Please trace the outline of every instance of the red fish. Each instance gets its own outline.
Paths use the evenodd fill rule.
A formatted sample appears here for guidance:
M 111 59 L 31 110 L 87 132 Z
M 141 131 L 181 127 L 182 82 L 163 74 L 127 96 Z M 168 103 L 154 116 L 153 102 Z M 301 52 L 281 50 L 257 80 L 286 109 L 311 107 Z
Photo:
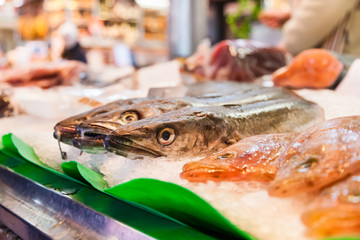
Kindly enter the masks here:
M 181 174 L 181 177 L 190 181 L 191 182 L 206 182 L 207 180 L 218 181 L 240 181 L 242 180 L 267 182 L 273 180 L 280 165 L 277 160 L 280 153 L 285 147 L 291 139 L 298 135 L 295 133 L 287 133 L 283 134 L 277 134 L 259 135 L 245 138 L 237 143 L 226 148 L 218 152 L 198 161 L 191 162 L 185 165 Z
M 360 171 L 360 116 L 350 116 L 329 120 L 316 125 L 297 135 L 287 147 L 279 160 L 284 164 L 279 170 L 274 181 L 270 185 L 268 191 L 271 196 L 284 197 L 295 195 L 300 193 L 318 190 L 355 172 Z
M 360 237 L 360 174 L 358 173 L 330 187 L 324 189 L 313 203 L 310 209 L 302 215 L 302 219 L 304 223 L 308 228 L 308 235 L 315 237 L 342 236 L 355 236 Z
M 273 73 L 273 81 L 276 86 L 281 86 L 295 88 L 327 88 L 333 85 L 343 69 L 343 64 L 335 58 L 332 54 L 327 51 L 323 49 L 310 49 L 302 52 L 293 59 L 293 60 L 287 67 L 281 68 Z

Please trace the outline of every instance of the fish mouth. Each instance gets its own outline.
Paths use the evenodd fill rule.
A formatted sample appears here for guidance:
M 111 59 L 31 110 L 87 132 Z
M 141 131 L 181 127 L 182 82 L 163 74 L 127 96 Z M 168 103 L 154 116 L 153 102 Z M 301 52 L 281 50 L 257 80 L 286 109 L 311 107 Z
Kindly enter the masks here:
M 103 139 L 106 136 L 103 136 L 103 138 L 99 138 L 81 137 L 77 137 L 72 140 L 72 142 L 73 146 L 85 152 L 90 153 L 96 154 L 99 153 L 105 153 L 106 151 L 103 145 Z
M 53 134 L 54 138 L 59 140 L 64 143 L 72 145 L 71 144 L 72 139 L 78 136 L 78 132 L 76 130 L 75 125 L 63 126 L 58 125 L 54 127 L 54 132 Z
M 104 146 L 103 141 L 104 139 L 110 131 L 110 130 L 95 128 L 88 127 L 84 128 L 82 125 L 76 127 L 77 137 L 73 138 L 72 141 L 73 146 L 86 152 L 91 153 L 96 153 L 100 151 L 98 150 L 105 150 L 103 144 Z
M 221 181 L 225 178 L 227 174 L 233 173 L 232 169 L 224 166 L 219 166 L 216 164 L 208 164 L 191 162 L 189 163 L 184 165 L 182 172 L 180 175 L 180 177 L 187 180 L 191 182 L 205 182 L 208 180 L 217 181 Z
M 104 145 L 105 149 L 118 155 L 133 159 L 140 158 L 143 156 L 156 157 L 164 156 L 159 152 L 154 150 L 143 146 L 138 144 L 131 140 L 122 136 L 120 137 L 115 136 L 111 135 L 109 135 L 105 137 L 104 141 Z
M 76 130 L 79 135 L 83 137 L 83 136 L 94 137 L 99 137 L 104 136 L 103 138 L 107 135 L 112 131 L 116 129 L 116 127 L 120 127 L 123 125 L 121 124 L 116 124 L 112 122 L 104 121 L 95 121 L 97 122 L 92 122 L 87 124 L 83 123 L 80 124 L 76 126 Z
M 104 141 L 105 137 L 113 130 L 101 125 L 101 122 L 96 122 L 94 123 L 84 124 L 80 124 L 76 127 L 77 137 L 72 138 L 72 142 L 73 146 L 82 150 L 89 153 L 95 153 L 104 152 L 105 150 L 104 145 Z

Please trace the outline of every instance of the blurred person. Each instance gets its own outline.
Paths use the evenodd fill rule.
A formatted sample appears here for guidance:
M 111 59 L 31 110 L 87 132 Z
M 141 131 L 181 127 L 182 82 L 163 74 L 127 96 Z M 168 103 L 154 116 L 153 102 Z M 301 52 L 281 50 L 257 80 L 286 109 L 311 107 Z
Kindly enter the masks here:
M 87 63 L 86 57 L 84 49 L 80 46 L 80 44 L 78 40 L 78 30 L 75 24 L 74 24 L 70 22 L 65 22 L 59 27 L 57 31 L 58 35 L 62 41 L 63 46 L 62 54 L 61 52 L 61 57 L 64 59 L 81 61 L 82 62 Z
M 265 11 L 260 14 L 259 19 L 262 23 L 271 27 L 282 27 L 283 37 L 278 47 L 284 48 L 292 54 L 296 55 L 305 49 L 321 47 L 332 51 L 360 56 L 360 29 L 358 25 L 360 22 L 360 0 L 348 0 L 344 1 L 338 0 L 296 0 L 292 2 L 293 10 L 291 13 L 278 11 Z

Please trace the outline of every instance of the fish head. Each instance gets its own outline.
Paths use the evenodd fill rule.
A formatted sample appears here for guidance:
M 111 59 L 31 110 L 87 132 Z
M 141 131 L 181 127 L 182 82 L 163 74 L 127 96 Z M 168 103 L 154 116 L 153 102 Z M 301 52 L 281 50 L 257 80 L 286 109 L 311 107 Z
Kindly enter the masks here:
M 227 135 L 224 119 L 216 117 L 210 112 L 203 109 L 185 108 L 179 110 L 166 113 L 160 116 L 145 119 L 122 126 L 108 135 L 103 142 L 106 149 L 120 155 L 130 158 L 138 158 L 142 156 L 160 157 L 161 156 L 177 157 L 190 156 L 195 156 L 223 146 Z
M 54 132 L 53 136 L 60 141 L 67 144 L 71 144 L 72 139 L 78 136 L 78 134 L 76 130 L 76 126 L 82 122 L 87 120 L 91 118 L 92 117 L 100 115 L 106 112 L 102 111 L 104 110 L 98 111 L 93 111 L 93 110 L 88 112 L 71 117 L 68 118 L 56 124 L 54 128 Z
M 186 179 L 191 182 L 205 182 L 209 180 L 216 181 L 230 180 L 233 178 L 237 178 L 239 174 L 239 170 L 236 166 L 236 159 L 240 154 L 234 150 L 228 149 L 224 149 L 220 151 L 202 159 L 198 161 L 190 162 L 184 165 L 181 174 L 180 173 L 181 178 Z
M 121 111 L 111 112 L 102 116 L 96 117 L 92 119 L 85 121 L 81 123 L 76 126 L 76 131 L 77 135 L 72 140 L 72 145 L 86 152 L 93 153 L 102 152 L 106 149 L 103 148 L 103 140 L 106 136 L 106 135 L 120 127 L 131 122 L 141 119 L 141 115 L 136 111 L 128 110 Z
M 280 168 L 274 180 L 269 187 L 269 191 L 270 195 L 289 196 L 293 195 L 300 191 L 309 191 L 321 185 L 324 179 L 320 179 L 322 174 L 325 179 L 326 175 L 326 169 L 334 167 L 336 160 L 335 151 L 331 151 L 331 146 L 329 146 L 323 141 L 327 141 L 325 136 L 321 137 L 319 135 L 317 141 L 306 142 L 302 142 L 301 139 L 295 139 L 285 151 L 282 157 L 285 159 L 281 161 L 285 164 Z
M 54 138 L 55 138 L 64 143 L 72 145 L 72 139 L 78 136 L 78 132 L 76 130 L 77 125 L 85 121 L 87 121 L 93 118 L 102 116 L 119 107 L 120 106 L 125 106 L 132 103 L 132 100 L 120 100 L 105 105 L 101 107 L 67 118 L 61 121 L 55 125 L 54 130 Z
M 359 118 L 342 118 L 330 120 L 315 126 L 305 131 L 295 138 L 285 151 L 283 165 L 278 172 L 276 177 L 269 189 L 270 195 L 279 196 L 290 196 L 300 191 L 307 192 L 317 190 L 344 177 L 349 174 L 360 169 L 360 166 L 356 163 L 359 159 L 360 150 L 360 124 L 355 122 L 359 120 Z M 353 126 L 354 128 L 349 130 Z
M 111 132 L 124 125 L 146 118 L 159 115 L 165 112 L 186 106 L 181 102 L 170 99 L 169 100 L 161 99 L 151 99 L 149 100 L 145 100 L 141 102 L 122 107 L 90 119 L 81 123 L 76 126 L 77 137 L 72 140 L 73 145 L 78 148 L 88 152 L 97 152 L 96 147 L 99 150 L 104 150 L 103 145 L 103 139 Z

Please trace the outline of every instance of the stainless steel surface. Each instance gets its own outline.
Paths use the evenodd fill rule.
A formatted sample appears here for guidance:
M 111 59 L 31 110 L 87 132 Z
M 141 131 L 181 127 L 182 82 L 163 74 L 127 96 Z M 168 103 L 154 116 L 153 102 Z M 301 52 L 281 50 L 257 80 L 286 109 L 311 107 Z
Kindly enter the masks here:
M 103 215 L 75 201 L 70 198 L 55 191 L 44 187 L 19 175 L 4 167 L 0 166 L 0 223 L 2 223 L 22 238 L 25 239 L 152 239 L 152 238 L 136 230 L 113 219 Z
M 170 0 L 169 17 L 169 22 L 168 35 L 170 54 L 170 58 L 179 57 L 186 57 L 190 55 L 195 52 L 196 48 L 200 41 L 206 38 L 207 30 L 207 20 L 208 4 L 208 0 Z

